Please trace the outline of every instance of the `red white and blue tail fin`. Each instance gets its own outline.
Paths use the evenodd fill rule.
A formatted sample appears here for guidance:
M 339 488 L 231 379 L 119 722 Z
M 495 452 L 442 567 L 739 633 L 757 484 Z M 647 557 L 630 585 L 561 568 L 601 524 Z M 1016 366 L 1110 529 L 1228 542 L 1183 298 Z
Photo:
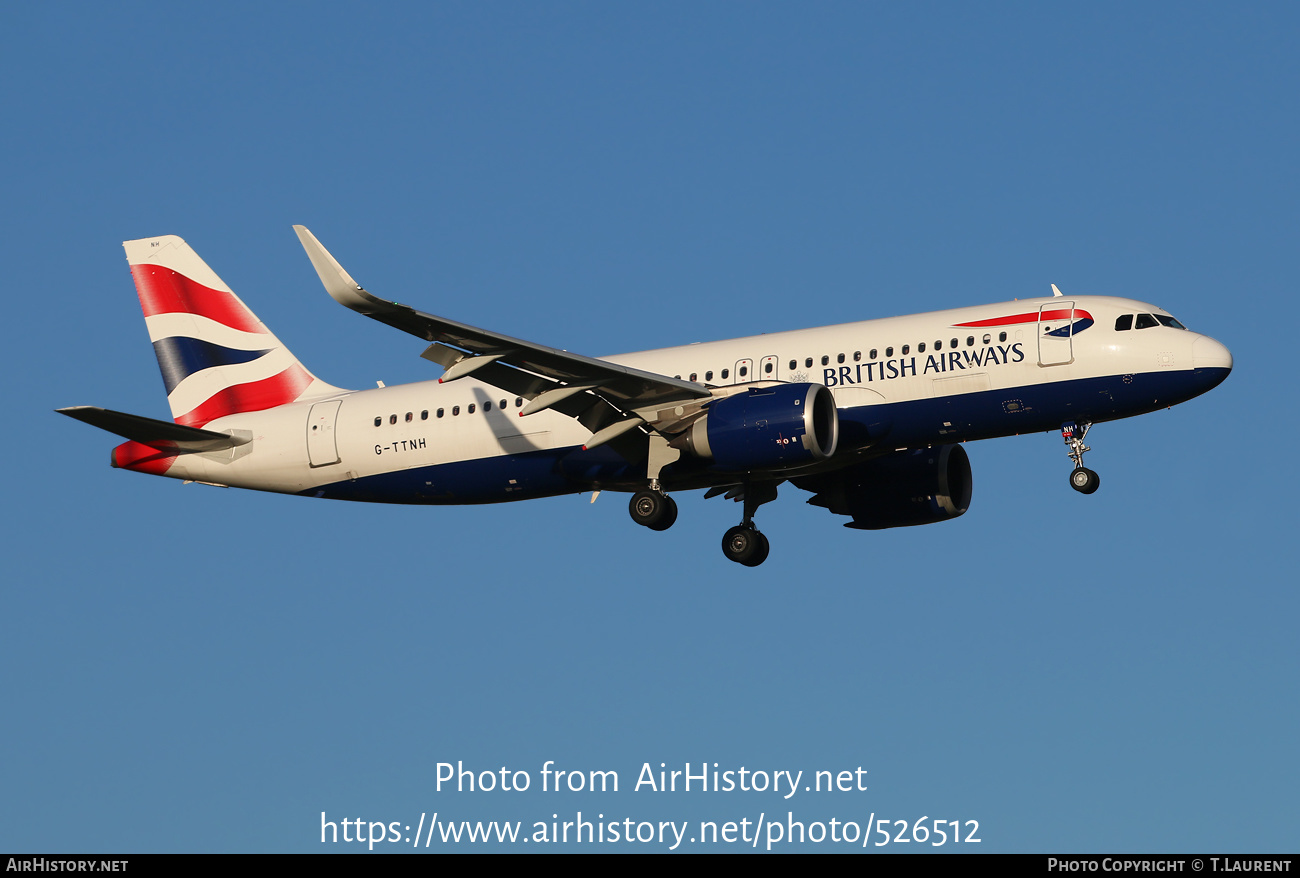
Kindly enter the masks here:
M 267 409 L 300 400 L 333 395 L 343 391 L 316 378 L 179 236 L 166 236 L 123 242 L 175 422 L 195 428 L 230 414 Z

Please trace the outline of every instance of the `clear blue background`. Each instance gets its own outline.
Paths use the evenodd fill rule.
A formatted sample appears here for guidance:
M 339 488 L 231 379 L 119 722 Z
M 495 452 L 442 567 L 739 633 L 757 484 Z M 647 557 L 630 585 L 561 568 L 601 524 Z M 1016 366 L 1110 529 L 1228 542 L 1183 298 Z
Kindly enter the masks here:
M 0 851 L 325 851 L 319 816 L 415 824 L 421 812 L 483 820 L 668 819 L 978 819 L 985 851 L 1297 851 L 1297 667 L 1295 298 L 1300 14 L 1293 4 L 707 4 L 10 4 L 0 13 L 5 376 L 4 614 L 0 623 Z M 1175 409 L 1095 428 L 1088 461 L 1104 478 L 1096 496 L 1075 495 L 1059 435 L 1042 434 L 970 444 L 976 492 L 970 514 L 950 524 L 873 533 L 851 531 L 792 487 L 759 514 L 773 554 L 758 570 L 727 563 L 717 545 L 739 507 L 682 495 L 678 526 L 662 535 L 633 526 L 618 494 L 476 508 L 385 508 L 190 486 L 109 469 L 110 436 L 52 413 L 82 403 L 166 418 L 166 401 L 119 242 L 148 235 L 181 234 L 322 379 L 356 388 L 434 378 L 420 342 L 340 308 L 325 295 L 289 226 L 307 224 L 369 290 L 443 315 L 593 355 L 1042 295 L 1053 281 L 1069 294 L 1114 294 L 1154 302 L 1233 349 L 1237 368 L 1221 388 Z M 630 793 L 642 763 L 737 769 L 868 769 L 866 793 Z M 436 763 L 530 771 L 530 793 L 437 793 Z M 539 768 L 548 759 L 567 769 L 619 771 L 620 794 L 541 794 Z

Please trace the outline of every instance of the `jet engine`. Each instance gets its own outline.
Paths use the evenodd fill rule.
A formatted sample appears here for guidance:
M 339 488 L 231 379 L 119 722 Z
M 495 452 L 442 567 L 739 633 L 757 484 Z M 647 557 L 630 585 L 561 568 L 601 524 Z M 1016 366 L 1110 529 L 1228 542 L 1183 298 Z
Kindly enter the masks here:
M 757 387 L 711 402 L 703 416 L 673 442 L 674 446 L 712 463 L 715 469 L 726 471 L 770 470 L 796 466 L 829 458 L 836 450 L 839 422 L 834 397 L 827 387 L 819 384 L 800 383 Z
M 872 530 L 932 523 L 955 518 L 967 512 L 972 494 L 972 478 L 968 456 L 959 444 L 897 452 L 830 473 L 794 479 L 795 486 L 816 492 L 807 502 L 853 518 L 847 527 Z

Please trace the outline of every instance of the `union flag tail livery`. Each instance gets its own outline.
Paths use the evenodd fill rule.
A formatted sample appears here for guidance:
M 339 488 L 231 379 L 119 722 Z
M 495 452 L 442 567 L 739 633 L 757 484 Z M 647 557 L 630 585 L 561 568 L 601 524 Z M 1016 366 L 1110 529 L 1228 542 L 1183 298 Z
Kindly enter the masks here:
M 722 537 L 726 558 L 752 568 L 766 559 L 770 543 L 754 524 L 754 514 L 784 483 L 811 493 L 808 503 L 850 518 L 845 527 L 869 530 L 942 522 L 965 514 L 972 498 L 971 469 L 964 442 L 1060 429 L 1073 465 L 1068 483 L 1082 495 L 1097 491 L 1100 479 L 1083 465 L 1084 439 L 1093 424 L 1156 411 L 1194 398 L 1223 382 L 1234 365 L 1228 348 L 1147 302 L 1104 296 L 1050 296 L 593 359 L 440 317 L 377 297 L 360 286 L 307 229 L 296 226 L 297 235 L 328 293 L 344 306 L 421 339 L 421 357 L 443 368 L 437 380 L 359 391 L 336 388 L 315 378 L 181 239 L 170 235 L 124 243 L 166 390 L 173 423 L 84 405 L 58 411 L 127 439 L 113 451 L 114 466 L 189 481 L 330 499 L 433 505 L 492 503 L 591 491 L 626 491 L 633 521 L 655 531 L 667 530 L 678 517 L 672 492 L 699 490 L 743 503 L 742 521 Z
M 265 410 L 307 398 L 329 395 L 340 391 L 316 378 L 179 236 L 167 236 L 123 242 L 175 423 L 198 428 L 230 414 Z

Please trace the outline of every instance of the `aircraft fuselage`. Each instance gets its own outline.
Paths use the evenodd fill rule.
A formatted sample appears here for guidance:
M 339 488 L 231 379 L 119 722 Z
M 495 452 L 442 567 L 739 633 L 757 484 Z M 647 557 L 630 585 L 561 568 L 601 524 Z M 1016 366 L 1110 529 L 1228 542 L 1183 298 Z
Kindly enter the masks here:
M 1146 413 L 1191 399 L 1224 380 L 1232 363 L 1224 347 L 1204 335 L 1160 325 L 1141 330 L 1115 331 L 1115 323 L 1123 314 L 1167 314 L 1152 305 L 1122 298 L 1081 296 L 1065 300 L 1092 316 L 1094 325 L 1061 338 L 1048 335 L 1066 320 L 982 326 L 966 325 L 1055 308 L 1061 300 L 1050 297 L 713 342 L 607 357 L 608 361 L 723 388 L 763 382 L 813 382 L 829 386 L 840 412 L 840 441 L 835 460 L 817 468 L 879 452 L 1059 429 L 1065 421 L 1100 422 Z M 251 430 L 253 442 L 229 452 L 184 456 L 165 474 L 173 477 L 255 489 L 370 502 L 438 504 L 491 503 L 602 489 L 636 489 L 645 475 L 607 447 L 582 449 L 591 432 L 573 419 L 550 410 L 520 418 L 525 400 L 468 377 L 448 383 L 433 381 L 342 393 L 332 398 L 231 415 L 205 425 L 205 430 Z M 670 468 L 660 477 L 665 490 L 734 481 L 734 474 L 717 474 L 711 479 L 691 467 L 676 480 Z M 313 455 L 312 431 L 332 433 Z

